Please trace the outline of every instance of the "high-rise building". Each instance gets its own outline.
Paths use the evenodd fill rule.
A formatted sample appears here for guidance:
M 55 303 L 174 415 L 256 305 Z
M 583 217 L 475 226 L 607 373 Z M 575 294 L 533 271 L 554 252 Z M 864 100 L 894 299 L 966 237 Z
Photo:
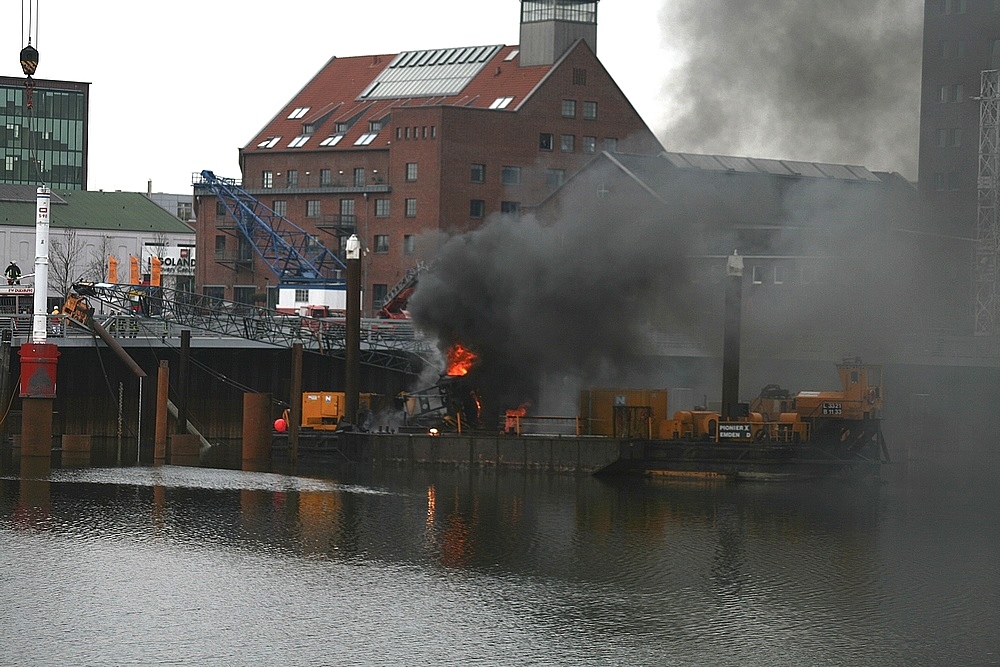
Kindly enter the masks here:
M 85 190 L 87 185 L 89 83 L 35 79 L 29 108 L 26 78 L 0 77 L 0 184 L 29 185 L 43 183 L 53 188 L 73 190 Z
M 432 259 L 442 234 L 471 231 L 496 218 L 516 222 L 524 208 L 535 205 L 602 151 L 656 155 L 663 148 L 596 56 L 597 0 L 522 0 L 520 20 L 520 44 L 441 48 L 331 59 L 283 108 L 273 111 L 260 133 L 241 149 L 242 186 L 258 200 L 318 238 L 335 253 L 349 234 L 356 233 L 363 244 L 364 312 L 377 311 L 391 289 L 419 262 Z M 280 283 L 208 188 L 195 189 L 199 253 L 196 283 L 205 293 L 230 298 L 264 292 Z
M 935 222 L 944 233 L 967 237 L 973 233 L 977 222 L 977 201 L 980 106 L 976 99 L 980 94 L 982 71 L 1000 68 L 1000 0 L 925 0 L 919 147 L 919 188 Z

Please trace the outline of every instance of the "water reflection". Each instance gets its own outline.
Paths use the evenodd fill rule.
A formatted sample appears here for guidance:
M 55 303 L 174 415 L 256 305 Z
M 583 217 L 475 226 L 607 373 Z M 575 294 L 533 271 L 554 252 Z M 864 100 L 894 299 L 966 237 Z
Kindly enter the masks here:
M 0 597 L 18 601 L 59 574 L 61 610 L 50 617 L 6 613 L 0 639 L 21 651 L 22 664 L 62 662 L 96 664 L 142 663 L 151 647 L 124 641 L 116 627 L 137 623 L 136 636 L 158 635 L 156 662 L 187 664 L 269 664 L 269 649 L 292 663 L 522 664 L 532 661 L 562 664 L 992 664 L 999 654 L 996 635 L 980 630 L 997 622 L 1000 599 L 1000 505 L 995 487 L 996 461 L 896 468 L 880 483 L 844 481 L 766 485 L 673 483 L 480 470 L 384 469 L 300 470 L 295 474 L 179 467 L 55 469 L 43 477 L 4 472 L 0 482 L 0 571 Z M 104 648 L 107 660 L 57 642 L 26 644 L 27 629 L 67 615 L 84 619 L 78 630 Z M 27 555 L 46 574 L 41 578 L 23 570 Z M 339 660 L 329 660 L 331 637 Z

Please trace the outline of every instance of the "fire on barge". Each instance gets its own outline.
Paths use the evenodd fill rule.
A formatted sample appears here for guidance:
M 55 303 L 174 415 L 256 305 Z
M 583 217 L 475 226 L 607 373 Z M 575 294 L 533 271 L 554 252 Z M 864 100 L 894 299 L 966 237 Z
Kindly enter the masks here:
M 433 463 L 504 464 L 584 470 L 604 474 L 638 474 L 667 476 L 778 479 L 819 475 L 851 468 L 874 468 L 890 459 L 881 427 L 884 395 L 882 368 L 852 357 L 836 365 L 841 387 L 836 390 L 805 390 L 794 393 L 773 384 L 765 386 L 751 402 L 739 402 L 740 334 L 742 260 L 736 252 L 728 258 L 721 411 L 702 406 L 668 415 L 668 390 L 595 389 L 582 391 L 577 416 L 570 418 L 527 416 L 526 405 L 507 411 L 499 429 L 475 428 L 478 416 L 469 413 L 479 405 L 469 374 L 471 359 L 463 348 L 461 370 L 444 374 L 437 385 L 405 397 L 410 424 L 407 446 L 385 444 L 398 454 L 389 459 Z M 461 436 L 454 454 L 448 454 L 453 436 Z M 426 447 L 413 443 L 427 437 L 433 438 Z M 561 420 L 562 431 L 552 426 Z

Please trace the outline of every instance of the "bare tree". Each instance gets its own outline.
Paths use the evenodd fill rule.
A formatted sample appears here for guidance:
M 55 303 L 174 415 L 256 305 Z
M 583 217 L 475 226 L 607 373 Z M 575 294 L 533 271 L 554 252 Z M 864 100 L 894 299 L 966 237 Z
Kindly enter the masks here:
M 78 238 L 76 229 L 70 228 L 65 230 L 62 240 L 50 240 L 48 276 L 48 289 L 62 295 L 66 295 L 69 291 L 70 287 L 79 277 L 84 260 L 83 253 L 86 244 L 83 239 Z
M 109 258 L 114 257 L 121 267 L 121 260 L 112 252 L 113 248 L 110 236 L 102 236 L 99 243 L 95 246 L 91 248 L 91 254 L 85 268 L 84 277 L 88 280 L 99 282 L 107 280 L 108 266 Z

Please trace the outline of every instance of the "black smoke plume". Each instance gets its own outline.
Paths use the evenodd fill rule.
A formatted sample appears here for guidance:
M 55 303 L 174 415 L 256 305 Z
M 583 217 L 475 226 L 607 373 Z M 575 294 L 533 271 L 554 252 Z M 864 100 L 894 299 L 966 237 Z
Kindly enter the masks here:
M 568 215 L 551 225 L 541 225 L 529 217 L 516 222 L 498 218 L 476 231 L 445 239 L 433 269 L 423 276 L 409 304 L 412 317 L 419 328 L 436 336 L 442 351 L 457 341 L 471 348 L 480 358 L 472 373 L 487 416 L 529 402 L 536 410 L 539 387 L 545 376 L 569 375 L 580 381 L 620 382 L 643 365 L 653 328 L 672 318 L 682 330 L 695 320 L 681 314 L 688 310 L 688 254 L 695 247 L 683 238 L 683 229 L 623 208 L 617 215 Z
M 919 108 L 923 2 L 910 0 L 666 0 L 660 13 L 664 43 L 680 54 L 678 69 L 664 81 L 663 98 L 670 101 L 659 120 L 667 127 L 660 138 L 669 150 L 865 165 L 872 169 L 896 171 L 915 179 Z

